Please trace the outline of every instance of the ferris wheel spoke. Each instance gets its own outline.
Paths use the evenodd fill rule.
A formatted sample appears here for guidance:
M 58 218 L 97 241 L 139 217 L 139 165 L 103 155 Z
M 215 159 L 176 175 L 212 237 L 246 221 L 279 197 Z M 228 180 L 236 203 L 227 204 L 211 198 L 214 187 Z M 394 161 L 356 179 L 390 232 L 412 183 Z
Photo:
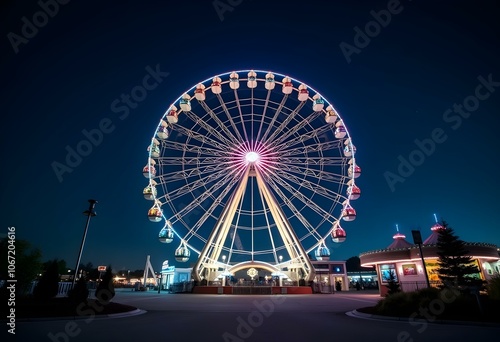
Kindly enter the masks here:
M 176 124 L 175 129 L 175 130 L 182 134 L 183 134 L 190 138 L 200 142 L 203 144 L 202 146 L 208 145 L 215 148 L 215 149 L 222 150 L 226 150 L 229 148 L 228 147 L 227 143 L 221 142 L 215 140 L 210 138 L 207 134 L 202 134 L 186 128 L 182 126 Z
M 235 88 L 234 93 L 236 102 L 239 114 L 244 135 L 245 139 L 244 141 L 247 142 L 249 141 L 249 138 L 246 130 L 245 123 L 242 112 L 239 99 L 237 90 Z
M 289 139 L 282 143 L 278 145 L 275 145 L 274 149 L 275 151 L 279 151 L 293 146 L 299 143 L 303 144 L 310 139 L 312 139 L 320 137 L 325 133 L 331 130 L 331 127 L 328 125 L 323 125 L 311 131 L 298 135 L 295 137 L 291 139 Z
M 326 211 L 309 198 L 304 195 L 293 186 L 288 183 L 279 177 L 267 177 L 268 183 L 275 191 L 277 189 L 279 184 L 293 196 L 292 198 L 296 198 L 306 205 L 318 214 L 330 218 L 326 220 L 333 224 L 335 220 L 332 214 Z
M 308 234 L 303 237 L 303 239 L 309 237 L 307 236 L 312 236 L 318 241 L 322 239 L 322 236 L 316 230 L 295 206 L 289 197 L 284 194 L 279 187 L 275 187 L 271 185 L 271 187 L 287 207 L 291 210 L 293 214 L 304 226 L 308 230 Z
M 187 180 L 192 177 L 198 177 L 206 175 L 210 175 L 221 170 L 227 171 L 227 168 L 234 163 L 227 162 L 223 163 L 214 164 L 202 167 L 195 167 L 188 169 L 177 171 L 168 172 L 163 174 L 159 178 L 161 184 L 176 182 L 180 180 Z
M 199 102 L 203 109 L 207 112 L 217 125 L 226 135 L 226 137 L 230 139 L 233 144 L 239 144 L 238 140 L 223 123 L 219 118 L 207 104 L 205 101 L 199 101 Z
M 228 173 L 227 169 L 222 170 L 211 174 L 203 178 L 195 180 L 186 184 L 185 185 L 174 190 L 170 190 L 165 196 L 169 201 L 173 201 L 179 198 L 200 188 L 205 187 L 209 184 L 219 179 Z
M 225 157 L 230 155 L 230 152 L 221 150 L 217 150 L 212 148 L 203 147 L 190 144 L 173 141 L 169 141 L 167 142 L 163 141 L 164 144 L 170 148 L 175 149 L 179 151 L 190 152 L 200 155 L 209 155 L 221 157 Z
M 186 166 L 192 165 L 196 166 L 201 165 L 224 164 L 231 162 L 231 157 L 223 157 L 219 156 L 217 157 L 194 157 L 190 158 L 184 157 L 160 157 L 156 159 L 158 165 L 163 166 Z
M 277 156 L 274 161 L 280 165 L 286 164 L 295 165 L 312 165 L 320 167 L 327 166 L 341 166 L 347 163 L 347 157 L 328 157 L 320 156 L 314 157 L 316 156 L 298 157 L 285 157 Z
M 217 93 L 217 97 L 219 101 L 221 106 L 226 114 L 233 129 L 237 139 L 239 142 L 243 142 L 244 141 L 237 127 L 232 118 L 232 116 L 229 111 L 221 95 Z
M 221 205 L 223 200 L 227 195 L 233 188 L 235 181 L 233 182 L 229 182 L 228 185 L 216 198 L 214 198 L 212 203 L 206 211 L 195 224 L 191 227 L 185 227 L 188 229 L 188 233 L 184 237 L 185 240 L 188 241 L 193 237 L 200 237 L 198 231 L 203 225 L 209 217 L 214 217 L 213 213 L 218 206 Z M 204 242 L 207 242 L 206 238 Z
M 170 220 L 173 225 L 178 221 L 185 215 L 198 206 L 202 206 L 200 205 L 215 192 L 224 186 L 226 188 L 222 191 L 228 191 L 239 179 L 238 175 L 234 172 L 230 172 L 222 179 L 213 185 L 209 190 L 204 192 L 204 193 L 193 200 L 192 202 L 172 216 Z M 242 172 L 242 170 L 238 170 L 238 174 Z
M 275 170 L 275 174 L 282 177 L 287 180 L 296 184 L 300 187 L 306 188 L 314 193 L 332 201 L 339 203 L 341 199 L 345 200 L 346 198 L 335 192 L 317 183 L 313 183 L 304 179 L 298 177 L 291 173 L 279 170 Z
M 324 113 L 320 111 L 317 112 L 313 112 L 305 117 L 302 121 L 294 125 L 291 129 L 280 136 L 274 141 L 270 144 L 274 146 L 283 142 L 291 136 L 292 136 L 302 129 L 308 125 L 322 114 Z
M 286 127 L 290 124 L 295 117 L 305 104 L 307 102 L 303 101 L 305 102 L 300 102 L 297 106 L 291 113 L 287 115 L 286 119 L 282 121 L 278 128 L 274 130 L 272 134 L 267 138 L 265 142 L 269 143 L 269 147 L 273 147 L 274 145 L 274 140 L 277 136 L 283 132 Z
M 305 146 L 303 146 L 286 150 L 279 151 L 278 156 L 283 157 L 288 156 L 292 156 L 306 154 L 313 152 L 326 151 L 332 149 L 337 149 L 341 146 L 342 142 L 340 141 L 331 141 L 329 142 L 312 144 Z
M 265 117 L 266 117 L 266 113 L 269 105 L 269 101 L 271 93 L 271 90 L 268 90 L 267 93 L 263 108 L 263 112 L 261 118 L 258 132 L 256 137 L 256 141 L 260 141 L 260 135 L 262 131 L 263 126 Z M 253 99 L 252 100 L 253 102 Z
M 289 96 L 285 94 L 282 99 L 278 107 L 275 112 L 273 117 L 267 128 L 260 141 L 267 141 L 267 137 L 273 128 L 274 128 L 274 124 L 286 103 Z M 267 103 L 269 101 L 266 101 L 266 105 Z
M 197 124 L 204 129 L 211 135 L 215 137 L 228 146 L 232 145 L 232 141 L 227 138 L 216 129 L 209 124 L 204 120 L 191 111 L 186 111 L 188 112 L 184 112 L 188 118 L 189 117 L 195 124 Z
M 311 168 L 300 166 L 295 165 L 297 164 L 287 164 L 283 163 L 279 165 L 282 170 L 313 178 L 340 184 L 345 182 L 347 177 L 339 174 L 323 170 L 318 170 Z

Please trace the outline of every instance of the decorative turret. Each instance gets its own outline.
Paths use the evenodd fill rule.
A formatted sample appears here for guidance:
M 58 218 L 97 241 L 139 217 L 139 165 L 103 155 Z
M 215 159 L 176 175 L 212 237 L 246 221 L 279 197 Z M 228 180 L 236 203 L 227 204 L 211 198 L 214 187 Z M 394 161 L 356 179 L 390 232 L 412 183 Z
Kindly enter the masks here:
M 389 249 L 398 249 L 411 247 L 414 245 L 404 239 L 407 237 L 405 235 L 400 233 L 399 230 L 397 223 L 396 225 L 397 232 L 393 237 L 394 241 L 386 248 Z

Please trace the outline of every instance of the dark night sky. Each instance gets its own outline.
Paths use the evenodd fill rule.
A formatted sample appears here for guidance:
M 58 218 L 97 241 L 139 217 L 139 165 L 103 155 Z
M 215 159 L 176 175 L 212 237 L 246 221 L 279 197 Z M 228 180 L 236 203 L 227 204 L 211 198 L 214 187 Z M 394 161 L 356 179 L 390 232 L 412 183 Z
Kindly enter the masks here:
M 364 171 L 358 183 L 364 194 L 355 204 L 358 220 L 345 225 L 349 240 L 332 248 L 332 259 L 344 259 L 368 250 L 384 248 L 391 243 L 396 223 L 411 242 L 411 229 L 421 227 L 424 238 L 429 235 L 434 213 L 448 221 L 463 240 L 500 244 L 498 198 L 498 132 L 500 100 L 500 70 L 499 63 L 500 11 L 495 1 L 401 1 L 400 12 L 391 16 L 391 21 L 347 62 L 339 46 L 343 42 L 353 45 L 357 27 L 363 29 L 373 18 L 370 12 L 388 9 L 388 1 L 317 1 L 297 2 L 244 0 L 220 19 L 211 1 L 73 1 L 61 6 L 56 14 L 15 52 L 8 38 L 9 32 L 21 35 L 24 16 L 32 23 L 34 14 L 42 10 L 36 1 L 3 2 L 0 21 L 3 36 L 1 46 L 2 112 L 1 153 L 2 167 L 0 231 L 6 232 L 8 226 L 15 226 L 18 238 L 28 240 L 42 250 L 44 260 L 63 257 L 72 268 L 76 260 L 85 222 L 82 212 L 88 207 L 87 198 L 98 199 L 97 216 L 91 223 L 82 260 L 97 265 L 112 265 L 115 270 L 142 268 L 148 254 L 156 270 L 166 258 L 174 264 L 173 251 L 178 244 L 163 245 L 157 241 L 159 226 L 149 222 L 146 215 L 151 203 L 143 199 L 142 190 L 147 183 L 141 172 L 147 160 L 146 148 L 163 113 L 177 97 L 200 81 L 219 73 L 252 68 L 287 74 L 312 86 L 326 96 L 342 114 L 357 148 L 357 161 Z M 54 161 L 64 162 L 67 146 L 74 146 L 84 138 L 82 131 L 96 128 L 104 118 L 109 118 L 116 128 L 59 182 L 51 166 Z M 157 66 L 169 75 L 123 120 L 110 108 L 113 101 L 143 81 L 146 66 Z M 385 172 L 398 173 L 399 155 L 407 159 L 417 147 L 414 141 L 430 138 L 434 129 L 442 129 L 447 136 L 404 181 L 395 184 L 392 192 L 384 176 Z M 479 76 L 493 80 L 490 92 L 483 87 L 479 95 L 489 98 L 473 102 Z M 477 105 L 468 117 L 459 120 L 453 104 Z

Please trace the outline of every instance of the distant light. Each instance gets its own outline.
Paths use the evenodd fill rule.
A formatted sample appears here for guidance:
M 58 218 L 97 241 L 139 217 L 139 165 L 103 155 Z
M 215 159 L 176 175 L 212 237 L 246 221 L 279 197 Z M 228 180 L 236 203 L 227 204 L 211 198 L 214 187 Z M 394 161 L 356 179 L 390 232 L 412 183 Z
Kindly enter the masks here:
M 251 151 L 253 152 L 248 152 L 245 157 L 248 162 L 252 163 L 258 160 L 259 159 L 259 155 L 258 153 Z

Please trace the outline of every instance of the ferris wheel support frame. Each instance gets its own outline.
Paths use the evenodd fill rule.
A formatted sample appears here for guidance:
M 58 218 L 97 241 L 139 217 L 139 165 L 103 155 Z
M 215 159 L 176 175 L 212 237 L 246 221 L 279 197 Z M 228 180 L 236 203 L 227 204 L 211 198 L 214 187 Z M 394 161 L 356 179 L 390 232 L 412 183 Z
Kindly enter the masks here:
M 315 274 L 314 268 L 296 234 L 266 183 L 263 178 L 258 166 L 251 162 L 247 166 L 240 181 L 231 198 L 215 225 L 193 269 L 193 278 L 197 281 L 203 281 L 205 270 L 217 269 L 222 264 L 218 261 L 235 215 L 237 210 L 238 204 L 242 201 L 248 182 L 249 177 L 255 177 L 261 197 L 265 199 L 280 235 L 284 242 L 285 248 L 289 254 L 290 260 L 287 264 L 293 269 L 295 273 L 301 268 L 304 280 L 309 281 L 313 279 Z M 252 260 L 243 262 L 248 265 L 254 261 L 252 253 Z M 238 267 L 239 263 L 231 266 L 231 268 Z M 225 268 L 224 272 L 231 271 Z M 212 270 L 207 273 L 211 274 Z

